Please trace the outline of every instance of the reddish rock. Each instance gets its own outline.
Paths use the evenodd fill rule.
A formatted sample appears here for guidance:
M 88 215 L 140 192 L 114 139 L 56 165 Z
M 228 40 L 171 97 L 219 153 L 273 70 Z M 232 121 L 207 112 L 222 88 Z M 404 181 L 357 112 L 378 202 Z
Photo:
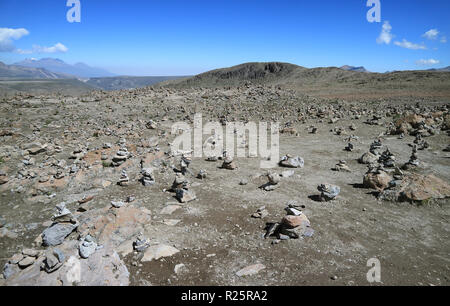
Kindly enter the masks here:
M 285 227 L 290 228 L 295 228 L 301 226 L 309 226 L 310 224 L 310 222 L 306 216 L 306 215 L 303 214 L 298 216 L 290 215 L 285 216 L 282 220 L 282 223 Z
M 430 200 L 431 199 L 444 199 L 450 197 L 450 185 L 446 182 L 432 175 L 425 176 L 418 174 L 408 174 L 404 179 L 400 187 L 399 199 L 405 201 L 413 202 Z

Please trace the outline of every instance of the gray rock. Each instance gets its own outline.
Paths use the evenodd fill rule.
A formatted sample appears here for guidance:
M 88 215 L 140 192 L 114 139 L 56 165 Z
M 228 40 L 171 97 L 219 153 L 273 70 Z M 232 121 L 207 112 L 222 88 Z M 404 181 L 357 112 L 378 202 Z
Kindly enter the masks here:
M 24 249 L 22 252 L 23 255 L 26 256 L 33 257 L 37 258 L 39 256 L 39 252 L 37 250 L 29 249 Z
M 23 269 L 28 267 L 34 263 L 36 259 L 33 257 L 25 257 L 25 258 L 21 260 L 18 264 L 19 267 Z
M 272 185 L 277 185 L 281 180 L 280 176 L 276 173 L 272 173 L 268 175 L 269 183 Z
M 269 214 L 269 213 L 266 208 L 267 207 L 263 206 L 258 209 L 256 213 L 252 214 L 252 218 L 264 218 L 268 216 Z
M 248 184 L 248 180 L 244 178 L 243 180 L 242 178 L 239 184 L 243 186 Z
M 279 164 L 283 167 L 294 168 L 303 168 L 304 166 L 304 159 L 298 156 L 294 157 L 289 156 L 291 155 L 287 155 L 283 157 L 282 158 Z
M 46 246 L 53 246 L 60 245 L 68 235 L 70 235 L 78 226 L 78 224 L 62 223 L 55 223 L 45 230 L 44 231 L 42 235 L 43 241 L 43 245 Z
M 41 266 L 41 268 L 45 270 L 47 273 L 51 273 L 57 270 L 63 265 L 65 258 L 64 254 L 59 249 L 55 248 L 53 251 L 49 251 L 46 253 L 46 257 Z
M 115 208 L 120 208 L 124 206 L 125 204 L 124 202 L 120 201 L 111 201 L 111 205 Z
M 79 245 L 79 253 L 81 257 L 81 258 L 86 259 L 93 254 L 96 250 L 98 245 L 90 235 L 87 235 L 81 242 Z
M 6 263 L 3 269 L 3 275 L 5 279 L 7 279 L 16 273 L 20 271 L 19 267 L 15 264 Z
M 181 188 L 182 189 L 176 189 L 176 196 L 178 200 L 182 203 L 186 203 L 192 201 L 196 199 L 196 197 L 195 193 L 191 190 L 189 190 Z
M 204 170 L 200 170 L 197 176 L 197 178 L 202 179 L 206 179 L 207 175 L 207 172 Z
M 317 188 L 321 193 L 321 198 L 326 201 L 328 201 L 332 200 L 336 198 L 340 192 L 340 187 L 335 185 L 327 184 L 322 184 Z
M 302 214 L 302 211 L 299 210 L 295 208 L 290 207 L 286 207 L 285 210 L 286 211 L 288 215 L 298 216 Z

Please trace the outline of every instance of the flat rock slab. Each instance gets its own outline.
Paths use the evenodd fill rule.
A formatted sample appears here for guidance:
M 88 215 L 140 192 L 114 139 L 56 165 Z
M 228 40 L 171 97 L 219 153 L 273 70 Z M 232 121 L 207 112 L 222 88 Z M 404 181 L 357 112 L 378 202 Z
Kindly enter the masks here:
M 170 215 L 183 206 L 180 205 L 169 205 L 165 207 L 160 211 L 160 214 L 165 215 Z
M 164 257 L 169 257 L 179 252 L 179 250 L 171 246 L 162 244 L 151 246 L 145 251 L 145 252 L 143 257 L 141 261 L 144 262 L 148 262 L 153 260 L 157 260 Z
M 165 219 L 161 222 L 163 222 L 163 224 L 170 226 L 174 226 L 178 224 L 178 223 L 182 221 L 178 219 Z
M 248 266 L 240 270 L 236 273 L 237 276 L 242 277 L 255 275 L 259 273 L 262 270 L 266 268 L 263 264 L 256 264 L 254 265 Z
M 55 246 L 60 244 L 63 243 L 64 239 L 74 231 L 77 227 L 77 225 L 70 224 L 66 223 L 56 223 L 51 226 L 45 230 L 44 231 L 42 235 L 43 241 L 44 246 Z

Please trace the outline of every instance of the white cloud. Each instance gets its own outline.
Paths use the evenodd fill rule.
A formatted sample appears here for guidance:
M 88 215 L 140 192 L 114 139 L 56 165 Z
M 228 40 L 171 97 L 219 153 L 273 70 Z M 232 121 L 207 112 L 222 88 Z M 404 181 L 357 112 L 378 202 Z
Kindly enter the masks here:
M 13 40 L 18 40 L 24 36 L 29 35 L 29 31 L 23 28 L 14 29 L 10 28 L 0 28 L 0 52 L 13 52 L 21 54 L 44 53 L 49 53 L 66 52 L 69 50 L 66 46 L 59 42 L 53 46 L 49 47 L 41 46 L 37 45 L 33 45 L 32 49 L 30 50 L 17 49 L 14 45 Z
M 33 45 L 33 53 L 56 53 L 61 52 L 63 53 L 68 51 L 68 48 L 62 44 L 60 43 L 58 43 L 51 47 L 44 47 L 37 45 Z
M 400 47 L 409 49 L 414 50 L 425 50 L 427 49 L 425 45 L 421 45 L 412 43 L 408 41 L 405 39 L 404 38 L 402 42 L 396 41 L 395 40 L 394 44 Z
M 64 45 L 60 43 L 58 43 L 51 47 L 40 46 L 38 45 L 33 45 L 33 46 L 32 50 L 26 50 L 18 49 L 14 51 L 20 54 L 44 53 L 64 53 L 68 51 L 68 48 Z
M 425 37 L 430 40 L 434 40 L 437 39 L 438 35 L 439 35 L 439 31 L 436 29 L 432 29 L 428 31 L 421 36 Z
M 34 52 L 31 50 L 25 50 L 21 49 L 17 49 L 13 51 L 17 52 L 15 53 L 22 54 L 31 54 Z
M 24 36 L 28 35 L 29 33 L 26 29 L 22 28 L 15 29 L 9 28 L 0 28 L 0 52 L 10 52 L 15 50 L 16 49 L 13 43 L 13 40 L 17 40 Z
M 380 44 L 390 44 L 390 43 L 394 36 L 391 33 L 392 27 L 389 22 L 390 21 L 385 21 L 382 27 L 382 30 L 378 38 L 377 39 L 377 43 Z
M 440 42 L 443 43 L 447 43 L 447 39 L 446 36 L 442 36 Z
M 426 59 L 421 59 L 417 61 L 416 60 L 416 65 L 435 65 L 440 63 L 440 61 L 438 60 L 432 59 L 424 60 Z

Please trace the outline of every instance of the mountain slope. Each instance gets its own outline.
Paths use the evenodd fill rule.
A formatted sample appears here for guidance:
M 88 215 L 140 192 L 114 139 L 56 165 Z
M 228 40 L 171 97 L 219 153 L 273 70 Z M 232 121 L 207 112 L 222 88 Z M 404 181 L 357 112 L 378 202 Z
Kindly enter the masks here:
M 42 68 L 56 73 L 60 73 L 72 75 L 84 78 L 97 77 L 107 77 L 115 75 L 103 69 L 91 67 L 87 65 L 82 63 L 78 63 L 73 65 L 68 64 L 63 61 L 59 59 L 51 58 L 44 58 L 39 60 L 35 59 L 28 59 L 14 64 L 16 65 L 25 67 Z
M 160 85 L 175 87 L 188 87 L 192 86 L 207 87 L 238 86 L 245 84 L 245 82 L 250 82 L 256 84 L 282 85 L 291 84 L 307 84 L 314 81 L 327 82 L 333 82 L 339 79 L 351 77 L 356 74 L 360 77 L 363 73 L 355 71 L 348 71 L 334 67 L 316 68 L 310 69 L 292 64 L 277 62 L 268 62 L 266 63 L 246 63 L 232 67 L 214 70 L 200 74 L 191 78 L 166 82 Z
M 42 68 L 37 68 L 25 67 L 14 65 L 7 65 L 1 62 L 0 63 L 0 78 L 5 79 L 12 78 L 49 79 L 57 79 L 70 78 L 70 76 L 52 72 Z
M 14 79 L 2 80 L 0 77 L 0 95 L 13 95 L 17 93 L 43 94 L 56 93 L 61 93 L 67 95 L 78 95 L 86 93 L 96 89 L 85 83 L 76 79 Z

